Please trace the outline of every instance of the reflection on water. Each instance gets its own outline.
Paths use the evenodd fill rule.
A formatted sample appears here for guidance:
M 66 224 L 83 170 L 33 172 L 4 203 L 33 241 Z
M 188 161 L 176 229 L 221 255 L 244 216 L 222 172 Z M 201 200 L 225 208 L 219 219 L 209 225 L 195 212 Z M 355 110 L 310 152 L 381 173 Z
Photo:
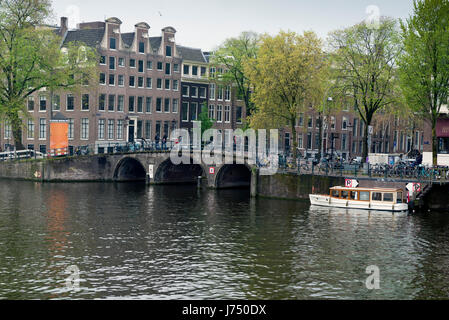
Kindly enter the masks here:
M 449 298 L 448 276 L 449 214 L 412 215 L 312 207 L 306 202 L 250 199 L 248 190 L 208 191 L 184 186 L 152 187 L 136 184 L 44 184 L 0 181 L 0 299 L 125 298 L 154 299 L 369 299 Z M 66 267 L 76 265 L 81 271 L 81 292 L 71 292 L 65 287 Z M 380 290 L 370 291 L 365 288 L 366 268 L 373 264 L 380 268 Z

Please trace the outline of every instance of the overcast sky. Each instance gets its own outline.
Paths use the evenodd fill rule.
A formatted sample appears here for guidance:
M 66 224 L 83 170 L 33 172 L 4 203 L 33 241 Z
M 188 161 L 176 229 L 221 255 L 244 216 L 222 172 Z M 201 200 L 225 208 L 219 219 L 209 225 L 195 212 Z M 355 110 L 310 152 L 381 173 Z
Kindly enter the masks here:
M 146 22 L 151 26 L 150 36 L 159 36 L 161 28 L 172 25 L 177 31 L 177 44 L 209 50 L 213 49 L 227 38 L 236 36 L 243 31 L 252 31 L 274 34 L 281 30 L 289 30 L 301 33 L 305 30 L 313 30 L 324 39 L 329 31 L 352 25 L 365 19 L 370 15 L 367 11 L 368 6 L 376 6 L 382 15 L 398 18 L 407 18 L 412 12 L 413 0 L 188 0 L 53 0 L 53 6 L 57 19 L 62 16 L 69 16 L 69 27 L 76 27 L 76 23 L 84 21 L 102 21 L 110 17 L 117 17 L 123 22 L 121 32 L 133 32 L 135 23 Z

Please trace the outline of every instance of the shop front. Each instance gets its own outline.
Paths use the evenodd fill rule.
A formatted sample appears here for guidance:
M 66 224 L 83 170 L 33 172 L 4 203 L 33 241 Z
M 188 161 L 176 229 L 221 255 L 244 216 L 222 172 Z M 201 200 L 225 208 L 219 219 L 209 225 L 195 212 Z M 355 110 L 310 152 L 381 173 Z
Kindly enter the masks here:
M 445 116 L 438 119 L 436 127 L 436 133 L 438 145 L 438 166 L 449 166 L 449 117 Z M 426 124 L 424 135 L 425 135 L 424 142 L 423 164 L 428 165 L 432 165 L 432 131 L 430 125 Z

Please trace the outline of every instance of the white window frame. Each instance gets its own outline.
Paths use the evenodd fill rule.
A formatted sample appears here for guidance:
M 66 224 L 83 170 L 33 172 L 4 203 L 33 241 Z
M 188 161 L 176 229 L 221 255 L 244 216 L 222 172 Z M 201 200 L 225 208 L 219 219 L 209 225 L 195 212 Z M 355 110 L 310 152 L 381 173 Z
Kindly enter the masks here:
M 183 97 L 190 97 L 189 93 L 190 95 L 190 86 L 186 86 L 184 85 L 182 86 L 183 88 L 186 87 L 187 89 L 187 94 L 186 95 L 182 94 Z
M 225 105 L 224 110 L 224 122 L 226 123 L 230 123 L 231 121 L 231 106 L 229 105 Z
M 208 111 L 208 117 L 211 119 L 215 119 L 215 105 L 211 104 L 210 106 L 209 104 Z
M 107 131 L 108 135 L 108 140 L 114 140 L 115 136 L 115 120 L 113 119 L 108 119 L 108 127 Z M 111 139 L 110 134 L 112 132 L 112 137 Z M 112 127 L 112 131 L 111 131 L 111 127 Z M 112 126 L 111 125 L 112 122 Z
M 215 83 L 211 83 L 209 86 L 209 96 L 210 94 L 209 100 L 215 101 L 216 97 L 216 87 Z
M 217 105 L 216 111 L 217 123 L 223 123 L 223 106 L 221 105 Z
M 181 121 L 185 123 L 188 122 L 189 122 L 190 118 L 189 116 L 190 114 L 190 106 L 189 102 L 182 102 L 181 107 Z M 184 104 L 188 105 L 187 106 L 187 119 L 183 119 L 183 116 Z
M 117 77 L 117 81 L 118 87 L 124 87 L 124 82 L 125 80 L 124 75 L 118 75 Z M 120 76 L 122 80 L 122 84 L 120 84 Z
M 102 140 L 101 141 L 105 140 L 105 132 L 106 120 L 103 118 L 99 119 L 98 120 L 98 140 Z
M 45 141 L 47 138 L 47 123 L 46 118 L 39 118 L 39 140 L 41 141 Z M 44 135 L 42 138 L 41 133 L 42 119 L 43 120 L 44 128 L 44 132 L 43 130 Z M 5 139 L 6 137 L 6 130 L 5 132 Z M 6 129 L 6 124 L 5 126 L 5 131 Z
M 89 140 L 89 122 L 89 118 L 81 118 L 80 133 L 80 140 L 85 141 Z M 82 120 L 87 120 L 87 127 L 86 134 L 87 132 L 87 137 L 83 137 L 83 135 L 84 121 Z
M 178 98 L 174 98 L 172 101 L 172 113 L 177 114 L 179 111 L 179 100 Z M 176 104 L 175 103 L 176 100 Z M 176 105 L 176 109 L 175 106 Z
M 225 101 L 230 101 L 231 99 L 231 86 L 226 86 L 225 93 Z
M 28 119 L 27 124 L 27 140 L 34 140 L 35 138 L 35 128 L 34 119 Z M 30 126 L 33 129 L 31 130 L 30 131 Z

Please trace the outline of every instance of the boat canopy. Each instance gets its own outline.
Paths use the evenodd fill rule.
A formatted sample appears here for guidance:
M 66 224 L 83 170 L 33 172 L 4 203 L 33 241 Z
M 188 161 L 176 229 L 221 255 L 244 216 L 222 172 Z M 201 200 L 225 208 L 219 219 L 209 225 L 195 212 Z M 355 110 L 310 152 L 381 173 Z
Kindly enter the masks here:
M 403 192 L 403 190 L 399 188 L 367 188 L 359 187 L 355 188 L 341 187 L 333 187 L 329 189 L 331 190 L 335 190 L 352 191 L 363 191 L 382 192 L 393 192 L 391 193 L 399 192 Z

